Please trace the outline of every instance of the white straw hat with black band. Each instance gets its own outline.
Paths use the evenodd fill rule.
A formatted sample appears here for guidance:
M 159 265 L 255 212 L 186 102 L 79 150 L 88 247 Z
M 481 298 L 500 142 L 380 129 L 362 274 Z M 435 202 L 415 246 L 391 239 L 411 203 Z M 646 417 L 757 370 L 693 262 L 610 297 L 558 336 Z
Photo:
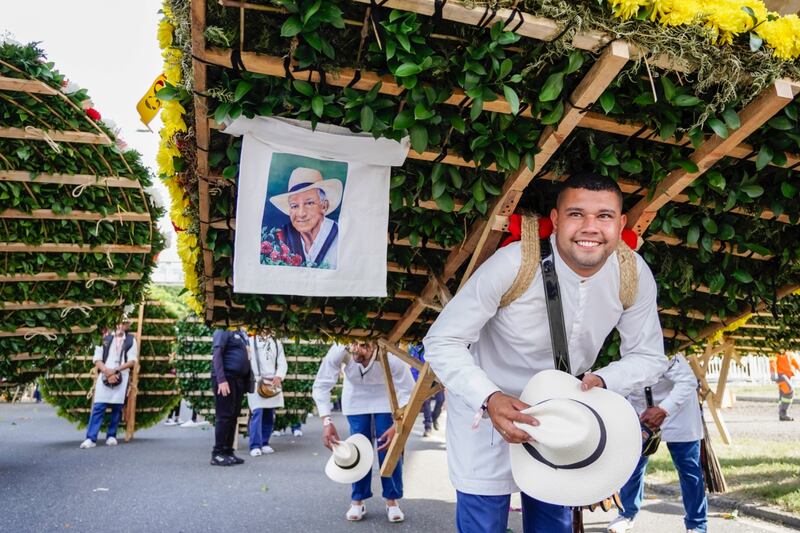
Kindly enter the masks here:
M 510 445 L 512 473 L 517 486 L 529 496 L 551 504 L 573 506 L 591 505 L 609 496 L 621 488 L 631 475 L 641 455 L 641 434 L 638 416 L 628 401 L 617 393 L 596 387 L 588 391 L 581 391 L 581 381 L 569 374 L 555 370 L 540 371 L 528 383 L 519 399 L 532 407 L 522 411 L 538 419 L 538 427 L 514 422 L 521 430 L 528 432 L 534 441 L 527 443 Z
M 361 434 L 353 434 L 345 440 L 332 444 L 333 452 L 326 465 L 325 470 L 326 475 L 332 480 L 339 483 L 348 484 L 354 483 L 363 478 L 372 467 L 374 459 L 374 453 L 372 444 L 368 438 Z
M 314 169 L 302 167 L 297 167 L 292 172 L 288 181 L 288 191 L 282 194 L 276 195 L 270 198 L 270 202 L 285 214 L 289 214 L 290 210 L 289 201 L 289 197 L 312 189 L 318 189 L 324 192 L 328 205 L 325 215 L 330 214 L 338 208 L 341 202 L 343 194 L 343 183 L 338 179 L 324 179 L 320 171 Z

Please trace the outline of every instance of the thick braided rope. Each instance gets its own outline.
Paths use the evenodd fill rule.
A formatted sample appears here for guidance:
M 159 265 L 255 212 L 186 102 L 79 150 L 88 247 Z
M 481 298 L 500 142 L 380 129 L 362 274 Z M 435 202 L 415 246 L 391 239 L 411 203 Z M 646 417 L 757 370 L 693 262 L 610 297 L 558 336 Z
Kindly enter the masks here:
M 638 289 L 638 276 L 636 260 L 634 253 L 628 245 L 624 241 L 620 240 L 616 251 L 620 268 L 620 282 L 619 297 L 624 309 L 627 309 L 633 305 L 637 297 Z
M 533 280 L 541 259 L 541 255 L 538 224 L 538 216 L 523 216 L 521 224 L 521 263 L 520 268 L 512 284 L 506 292 L 501 298 L 499 307 L 505 307 L 514 301 L 526 291 Z

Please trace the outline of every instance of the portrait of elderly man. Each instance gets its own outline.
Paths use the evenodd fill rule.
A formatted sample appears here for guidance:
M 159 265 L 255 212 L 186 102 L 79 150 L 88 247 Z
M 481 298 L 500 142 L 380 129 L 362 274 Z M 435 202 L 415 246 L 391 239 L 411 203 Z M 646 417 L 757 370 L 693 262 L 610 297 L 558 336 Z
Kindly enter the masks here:
M 338 208 L 342 200 L 343 186 L 342 181 L 335 179 L 325 179 L 320 171 L 311 168 L 299 167 L 293 170 L 289 178 L 287 192 L 270 198 L 270 202 L 283 213 L 289 217 L 289 222 L 283 226 L 277 236 L 272 254 L 286 264 L 293 266 L 301 266 L 330 269 L 336 269 L 338 250 L 338 223 L 327 216 Z

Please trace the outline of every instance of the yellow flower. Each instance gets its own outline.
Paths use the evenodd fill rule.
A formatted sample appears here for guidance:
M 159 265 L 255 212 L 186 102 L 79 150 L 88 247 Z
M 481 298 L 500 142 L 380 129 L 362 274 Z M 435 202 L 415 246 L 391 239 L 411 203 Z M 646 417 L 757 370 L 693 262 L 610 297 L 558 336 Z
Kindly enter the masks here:
M 773 48 L 773 54 L 777 57 L 786 60 L 790 60 L 800 56 L 800 19 L 797 15 L 791 14 L 772 21 L 767 21 L 760 25 L 755 31 L 761 36 L 769 47 Z
M 174 27 L 169 21 L 165 20 L 160 20 L 157 31 L 157 37 L 159 44 L 159 48 L 164 49 L 170 47 L 173 41 L 173 35 Z
M 746 324 L 753 315 L 752 314 L 748 314 L 740 319 L 735 321 L 727 326 L 719 330 L 713 335 L 708 339 L 712 343 L 717 342 L 721 340 L 724 333 L 727 333 L 735 331 Z
M 614 16 L 626 20 L 635 17 L 638 13 L 641 7 L 646 7 L 651 3 L 650 0 L 610 0 L 610 2 Z
M 731 44 L 735 36 L 750 31 L 759 22 L 766 19 L 767 9 L 760 0 L 716 0 L 706 2 L 704 6 L 705 25 L 709 30 L 713 42 Z M 755 16 L 755 20 L 744 8 L 749 8 Z
M 186 112 L 182 105 L 176 100 L 170 100 L 162 102 L 162 107 L 161 116 L 164 126 L 161 131 L 162 136 L 172 137 L 176 132 L 187 132 L 187 126 L 183 119 Z
M 182 52 L 178 49 L 170 47 L 166 49 L 161 53 L 164 60 L 164 65 L 163 70 L 168 82 L 174 85 L 178 85 L 182 81 L 181 61 L 183 56 Z
M 170 176 L 175 175 L 175 170 L 173 160 L 174 157 L 180 157 L 180 151 L 173 145 L 171 138 L 166 138 L 162 136 L 159 149 L 156 155 L 156 161 L 161 175 Z
M 162 11 L 165 17 L 170 20 L 174 20 L 174 16 L 172 12 L 171 6 L 169 0 L 164 0 L 162 3 Z

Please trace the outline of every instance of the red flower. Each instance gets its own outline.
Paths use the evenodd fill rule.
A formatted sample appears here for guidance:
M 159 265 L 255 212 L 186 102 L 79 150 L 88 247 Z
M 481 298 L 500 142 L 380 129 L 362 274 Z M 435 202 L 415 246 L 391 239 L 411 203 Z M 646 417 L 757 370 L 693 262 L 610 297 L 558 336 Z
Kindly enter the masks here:
M 295 254 L 290 257 L 290 262 L 293 266 L 297 266 L 301 265 L 302 261 L 302 259 L 300 255 L 299 254 Z
M 264 254 L 269 254 L 273 251 L 273 247 L 272 246 L 269 242 L 265 241 L 264 240 L 261 244 L 261 253 Z
M 287 245 L 283 244 L 280 245 L 280 246 L 282 254 L 285 255 L 289 254 L 289 250 L 290 251 Z
M 283 241 L 284 237 L 283 231 L 280 229 L 279 228 L 276 232 L 276 236 L 279 241 Z
M 276 262 L 280 260 L 280 254 L 277 252 L 279 251 L 273 251 L 270 255 L 270 259 L 274 262 Z
M 88 115 L 92 120 L 97 121 L 101 120 L 101 116 L 99 112 L 93 108 L 90 108 L 86 110 L 87 115 Z

